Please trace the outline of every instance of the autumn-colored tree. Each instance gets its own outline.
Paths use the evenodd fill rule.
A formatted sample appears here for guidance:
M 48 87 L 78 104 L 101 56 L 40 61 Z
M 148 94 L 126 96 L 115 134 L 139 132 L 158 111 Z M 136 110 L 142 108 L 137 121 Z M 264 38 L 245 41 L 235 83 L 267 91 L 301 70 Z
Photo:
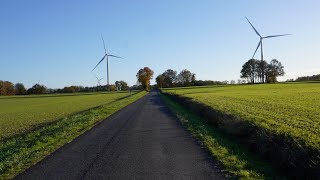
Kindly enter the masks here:
M 0 81 L 0 95 L 14 95 L 15 93 L 15 91 L 13 83 L 8 81 Z
M 116 91 L 117 89 L 116 85 L 112 84 L 108 85 L 106 85 L 105 88 L 107 91 Z
M 143 67 L 145 68 L 140 69 L 136 75 L 136 76 L 138 80 L 142 85 L 143 89 L 148 90 L 150 90 L 150 81 L 153 77 L 154 72 L 148 67 Z

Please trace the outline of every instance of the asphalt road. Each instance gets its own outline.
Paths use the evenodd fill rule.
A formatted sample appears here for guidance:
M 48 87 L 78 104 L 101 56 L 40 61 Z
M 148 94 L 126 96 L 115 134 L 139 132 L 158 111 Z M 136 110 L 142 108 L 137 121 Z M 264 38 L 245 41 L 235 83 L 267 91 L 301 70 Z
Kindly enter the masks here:
M 64 146 L 40 162 L 23 173 L 16 177 L 16 179 L 44 179 L 48 180 L 53 179 L 223 179 L 223 175 L 207 151 L 199 145 L 189 132 L 185 130 L 177 119 L 160 99 L 156 92 L 151 92 L 146 96 L 116 113 L 70 143 Z

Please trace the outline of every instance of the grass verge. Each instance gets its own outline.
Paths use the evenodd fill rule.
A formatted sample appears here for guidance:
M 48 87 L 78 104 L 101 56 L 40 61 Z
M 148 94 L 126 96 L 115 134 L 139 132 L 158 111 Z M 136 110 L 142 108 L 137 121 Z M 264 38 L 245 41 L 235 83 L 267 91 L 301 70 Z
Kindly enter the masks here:
M 236 142 L 219 130 L 219 129 L 209 125 L 207 122 L 184 108 L 184 107 L 168 98 L 167 96 L 161 95 L 162 98 L 169 107 L 178 117 L 181 121 L 184 126 L 199 140 L 203 143 L 203 144 L 228 173 L 234 178 L 245 179 L 286 179 L 278 174 L 269 163 L 265 162 L 265 161 L 249 151 L 245 146 Z
M 117 101 L 84 111 L 78 114 L 68 116 L 58 121 L 47 126 L 42 127 L 29 133 L 14 137 L 0 143 L 0 179 L 9 179 L 14 177 L 36 163 L 40 161 L 45 157 L 53 152 L 65 144 L 72 141 L 75 138 L 91 128 L 96 124 L 129 104 L 146 95 L 146 92 L 139 92 L 125 98 L 123 98 Z

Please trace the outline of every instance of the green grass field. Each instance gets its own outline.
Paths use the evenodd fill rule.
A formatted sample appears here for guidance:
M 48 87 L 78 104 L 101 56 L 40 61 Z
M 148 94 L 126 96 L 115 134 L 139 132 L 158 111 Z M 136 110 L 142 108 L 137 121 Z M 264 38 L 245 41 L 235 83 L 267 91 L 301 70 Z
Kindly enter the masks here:
M 0 124 L 2 137 L 5 137 L 5 140 L 0 141 L 0 179 L 11 179 L 29 167 L 37 163 L 60 147 L 74 139 L 114 113 L 147 94 L 147 92 L 144 91 L 140 92 L 135 92 L 130 95 L 127 93 L 104 93 L 48 95 L 42 96 L 8 97 L 0 98 L 1 106 L 7 110 L 1 109 Z M 10 120 L 3 118 L 3 114 L 12 119 Z M 3 128 L 4 123 L 9 129 Z M 3 113 L 9 110 L 10 113 Z
M 243 144 L 236 141 L 229 136 L 227 136 L 218 128 L 209 125 L 205 120 L 200 117 L 189 111 L 182 105 L 172 100 L 166 96 L 161 95 L 162 98 L 169 107 L 176 115 L 180 120 L 184 127 L 188 129 L 192 133 L 194 137 L 201 141 L 203 146 L 205 146 L 212 155 L 220 164 L 223 168 L 229 174 L 225 174 L 226 177 L 238 179 L 285 179 L 285 177 L 277 172 L 271 165 L 264 160 L 248 150 L 248 148 Z
M 41 95 L 35 96 L 12 96 L 0 97 L 0 141 L 7 138 L 23 133 L 27 132 L 42 125 L 53 122 L 63 117 L 91 108 L 105 104 L 111 103 L 125 97 L 130 94 L 127 92 L 123 92 L 119 93 L 90 93 L 68 94 Z
M 320 149 L 320 83 L 284 83 L 280 84 L 269 84 L 247 85 L 199 87 L 181 88 L 163 89 L 164 92 L 169 92 L 183 95 L 210 106 L 215 109 L 226 113 L 238 116 L 257 125 L 273 132 L 274 133 L 291 137 L 299 144 L 305 147 L 309 147 L 313 149 Z

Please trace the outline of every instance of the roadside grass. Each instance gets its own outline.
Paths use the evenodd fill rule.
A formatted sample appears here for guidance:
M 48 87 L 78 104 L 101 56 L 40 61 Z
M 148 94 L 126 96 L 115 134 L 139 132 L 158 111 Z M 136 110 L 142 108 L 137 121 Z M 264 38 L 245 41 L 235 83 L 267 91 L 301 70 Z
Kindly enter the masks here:
M 80 113 L 64 117 L 52 123 L 25 134 L 18 135 L 0 142 L 0 179 L 11 179 L 31 166 L 42 160 L 42 159 L 56 150 L 65 144 L 72 141 L 75 138 L 91 128 L 98 123 L 124 107 L 128 105 L 147 94 L 146 92 L 139 92 L 137 93 L 133 93 L 131 96 L 123 97 L 115 101 L 89 109 Z
M 179 104 L 173 101 L 165 95 L 161 95 L 162 98 L 169 107 L 177 116 L 181 121 L 184 126 L 199 140 L 202 142 L 205 147 L 209 150 L 212 155 L 233 178 L 246 179 L 287 179 L 283 177 L 276 172 L 271 165 L 248 150 L 245 145 L 243 145 L 233 140 L 222 132 L 219 129 L 209 125 L 207 122 L 189 111 Z

